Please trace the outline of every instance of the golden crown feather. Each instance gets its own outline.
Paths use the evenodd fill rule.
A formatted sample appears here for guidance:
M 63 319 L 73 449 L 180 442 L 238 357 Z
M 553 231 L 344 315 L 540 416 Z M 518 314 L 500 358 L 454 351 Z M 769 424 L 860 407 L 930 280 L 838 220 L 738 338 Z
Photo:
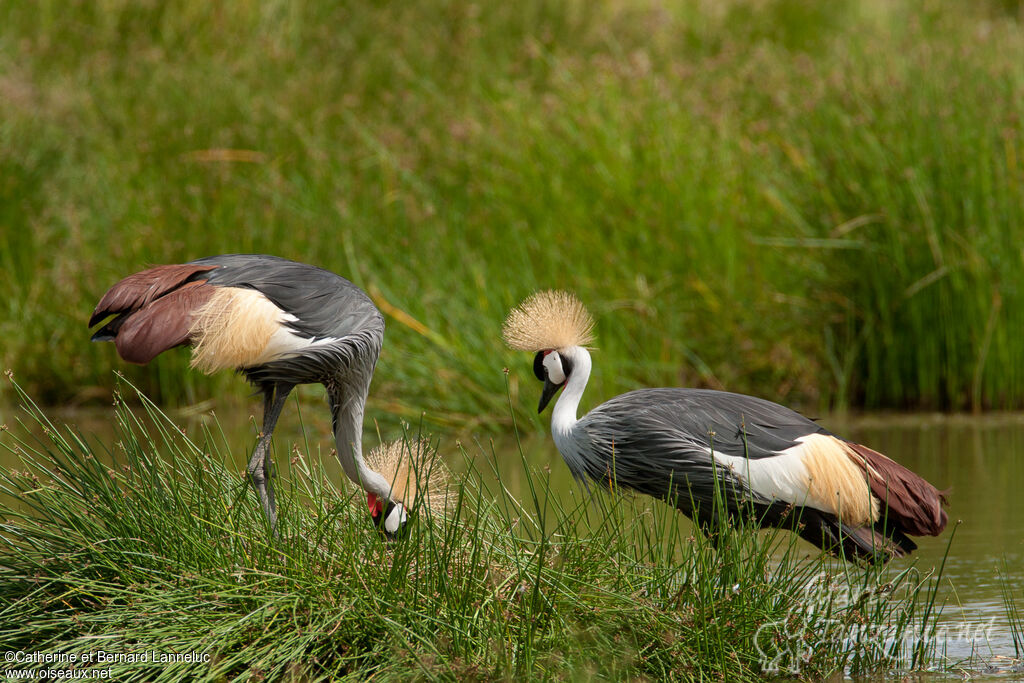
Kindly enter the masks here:
M 511 311 L 503 325 L 502 334 L 507 345 L 513 349 L 525 351 L 537 351 L 578 346 L 586 347 L 593 342 L 592 329 L 594 325 L 593 318 L 576 295 L 570 292 L 555 290 L 545 290 L 534 293 Z
M 379 473 L 392 485 L 392 497 L 410 510 L 418 501 L 434 513 L 445 514 L 450 496 L 450 474 L 433 448 L 425 440 L 399 440 L 382 444 L 371 451 L 364 457 L 367 466 Z

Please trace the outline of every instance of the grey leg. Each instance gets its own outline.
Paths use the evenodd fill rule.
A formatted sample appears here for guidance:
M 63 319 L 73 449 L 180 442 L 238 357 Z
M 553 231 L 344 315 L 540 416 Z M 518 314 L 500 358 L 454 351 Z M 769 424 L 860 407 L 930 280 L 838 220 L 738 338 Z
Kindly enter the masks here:
M 276 505 L 272 481 L 270 475 L 270 462 L 269 453 L 272 434 L 293 385 L 275 385 L 264 389 L 264 414 L 262 431 L 248 465 L 248 472 L 272 529 L 276 531 Z

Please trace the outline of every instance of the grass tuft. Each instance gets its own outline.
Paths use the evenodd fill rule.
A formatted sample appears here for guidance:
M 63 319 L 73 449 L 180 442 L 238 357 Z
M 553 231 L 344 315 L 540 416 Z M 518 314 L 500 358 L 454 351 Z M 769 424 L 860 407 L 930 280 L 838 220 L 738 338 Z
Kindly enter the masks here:
M 408 537 L 391 543 L 373 530 L 360 495 L 339 491 L 307 453 L 297 452 L 279 476 L 280 535 L 272 535 L 242 472 L 232 469 L 219 436 L 209 429 L 189 439 L 142 394 L 131 397 L 144 407 L 138 414 L 119 400 L 115 412 L 120 432 L 116 443 L 100 450 L 65 425 L 54 425 L 15 383 L 26 418 L 2 445 L 19 456 L 18 468 L 0 470 L 0 636 L 8 649 L 69 653 L 199 653 L 210 657 L 205 663 L 119 662 L 103 664 L 117 680 L 304 680 L 442 678 L 622 678 L 684 680 L 721 676 L 734 680 L 755 680 L 768 673 L 819 678 L 836 672 L 869 673 L 933 663 L 918 645 L 918 636 L 935 630 L 934 578 L 917 570 L 863 570 L 816 555 L 806 558 L 791 534 L 727 530 L 718 539 L 718 548 L 688 532 L 675 511 L 640 498 L 597 492 L 569 497 L 549 489 L 549 478 L 522 463 L 529 486 L 525 501 L 516 500 L 502 484 L 493 453 L 460 451 L 466 462 L 445 517 L 414 509 Z

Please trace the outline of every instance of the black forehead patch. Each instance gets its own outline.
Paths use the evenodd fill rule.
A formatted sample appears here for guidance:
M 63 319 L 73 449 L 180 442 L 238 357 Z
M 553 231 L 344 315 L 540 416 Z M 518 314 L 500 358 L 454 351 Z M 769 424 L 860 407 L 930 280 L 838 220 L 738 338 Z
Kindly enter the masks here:
M 545 351 L 539 351 L 535 356 L 533 366 L 533 370 L 535 375 L 538 380 L 543 381 L 545 380 L 545 369 L 543 366 L 543 360 L 545 355 Z

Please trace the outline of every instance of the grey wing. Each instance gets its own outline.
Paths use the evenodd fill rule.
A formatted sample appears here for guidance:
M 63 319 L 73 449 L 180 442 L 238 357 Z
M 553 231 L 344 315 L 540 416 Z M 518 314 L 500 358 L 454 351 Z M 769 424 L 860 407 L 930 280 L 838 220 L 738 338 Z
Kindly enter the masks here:
M 327 381 L 344 373 L 357 373 L 368 385 L 383 342 L 384 322 L 382 315 L 367 295 L 353 283 L 325 269 L 273 256 L 235 254 L 202 258 L 191 263 L 218 265 L 217 269 L 209 272 L 209 282 L 214 285 L 255 289 L 294 318 L 286 323 L 296 334 L 317 340 L 331 338 L 333 342 L 312 346 L 293 357 L 275 361 L 245 371 L 250 381 L 259 384 L 273 382 L 310 383 Z
M 619 415 L 617 422 L 637 421 L 637 428 L 625 427 L 626 431 L 634 431 L 637 438 L 653 438 L 655 443 L 650 444 L 651 452 L 675 443 L 705 451 L 710 449 L 723 454 L 757 459 L 771 456 L 796 444 L 797 439 L 813 433 L 829 434 L 813 421 L 788 408 L 766 400 L 740 394 L 702 389 L 650 389 L 631 392 L 614 398 L 592 411 L 594 415 Z
M 279 307 L 295 317 L 289 324 L 297 332 L 314 338 L 333 337 L 341 338 L 361 331 L 375 332 L 383 335 L 384 326 L 383 317 L 365 292 L 346 279 L 322 268 L 273 256 L 236 254 L 209 257 L 191 262 L 195 264 L 213 264 L 220 267 L 210 272 L 208 280 L 211 284 L 222 286 L 246 287 L 258 290 Z
M 587 438 L 590 452 L 607 454 L 603 461 L 594 458 L 586 464 L 587 474 L 599 480 L 607 479 L 609 469 L 613 467 L 617 482 L 658 497 L 667 497 L 670 485 L 679 486 L 685 481 L 695 499 L 706 500 L 713 496 L 716 482 L 725 482 L 726 487 L 760 502 L 769 502 L 752 492 L 724 466 L 715 462 L 713 453 L 752 458 L 769 457 L 796 444 L 796 439 L 811 433 L 828 433 L 814 422 L 783 406 L 750 396 L 707 390 L 685 389 L 650 389 L 627 393 L 612 399 L 591 411 L 579 424 Z

